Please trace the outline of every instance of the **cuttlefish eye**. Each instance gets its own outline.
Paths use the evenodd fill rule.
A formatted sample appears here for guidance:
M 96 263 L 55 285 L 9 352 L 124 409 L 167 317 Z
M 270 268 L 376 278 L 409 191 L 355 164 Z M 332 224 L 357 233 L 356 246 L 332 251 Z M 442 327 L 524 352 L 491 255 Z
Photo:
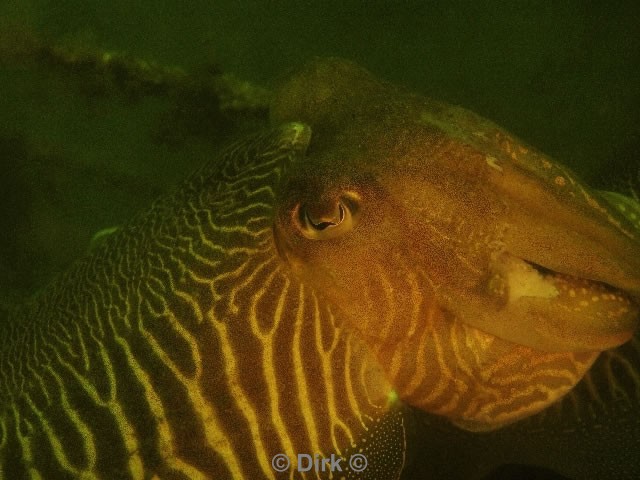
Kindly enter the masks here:
M 295 221 L 302 235 L 311 240 L 324 240 L 338 237 L 351 231 L 357 222 L 360 201 L 360 197 L 355 192 L 345 192 L 340 195 L 329 198 L 323 198 L 298 204 L 293 213 Z

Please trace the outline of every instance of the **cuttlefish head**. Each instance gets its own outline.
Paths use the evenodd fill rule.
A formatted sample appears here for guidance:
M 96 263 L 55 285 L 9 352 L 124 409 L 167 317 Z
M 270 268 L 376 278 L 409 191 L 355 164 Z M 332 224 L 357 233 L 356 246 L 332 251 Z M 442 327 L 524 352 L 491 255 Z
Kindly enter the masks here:
M 492 123 L 468 111 L 411 94 L 375 79 L 370 73 L 344 60 L 312 61 L 281 88 L 272 108 L 274 122 L 299 121 L 308 125 L 312 132 L 305 156 L 293 165 L 279 188 L 274 229 L 277 249 L 289 268 L 337 308 L 377 354 L 403 399 L 423 408 L 450 416 L 461 424 L 476 422 L 470 428 L 489 428 L 529 415 L 563 395 L 580 379 L 600 351 L 620 345 L 632 337 L 638 322 L 640 291 L 640 243 L 633 225 L 562 165 L 528 147 Z M 497 397 L 518 404 L 490 414 L 488 403 Z M 530 394 L 531 384 L 521 378 L 529 373 L 538 380 L 539 395 Z M 442 387 L 449 400 L 435 400 L 432 393 Z M 500 381 L 509 385 L 499 392 Z

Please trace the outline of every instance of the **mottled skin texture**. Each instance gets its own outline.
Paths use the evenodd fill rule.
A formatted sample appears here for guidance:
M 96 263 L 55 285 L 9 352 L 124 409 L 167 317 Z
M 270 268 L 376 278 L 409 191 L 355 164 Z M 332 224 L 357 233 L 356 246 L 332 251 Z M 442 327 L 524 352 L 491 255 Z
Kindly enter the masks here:
M 283 452 L 296 464 L 296 454 L 338 455 L 346 460 L 355 452 L 367 455 L 365 472 L 343 471 L 346 478 L 480 478 L 503 463 L 539 464 L 578 478 L 632 478 L 640 473 L 634 447 L 638 442 L 638 343 L 632 339 L 638 312 L 640 257 L 635 228 L 570 172 L 477 115 L 399 90 L 344 60 L 313 61 L 279 89 L 272 108 L 273 128 L 240 141 L 110 237 L 42 292 L 0 320 L 0 480 L 27 478 L 330 478 L 329 473 L 276 474 L 272 457 Z

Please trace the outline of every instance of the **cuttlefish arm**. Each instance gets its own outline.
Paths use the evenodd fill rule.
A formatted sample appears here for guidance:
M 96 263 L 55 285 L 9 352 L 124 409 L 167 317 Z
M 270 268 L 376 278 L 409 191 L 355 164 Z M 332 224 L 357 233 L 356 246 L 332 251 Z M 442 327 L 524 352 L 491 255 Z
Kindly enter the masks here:
M 447 107 L 443 112 L 423 114 L 422 118 L 477 151 L 484 152 L 488 175 L 479 178 L 486 190 L 495 194 L 506 207 L 500 224 L 504 227 L 502 239 L 504 250 L 494 260 L 487 289 L 494 297 L 506 299 L 506 305 L 499 313 L 475 303 L 468 315 L 472 324 L 503 337 L 538 348 L 557 350 L 592 350 L 613 347 L 629 339 L 637 324 L 637 309 L 628 298 L 640 296 L 638 243 L 639 229 L 607 201 L 608 194 L 592 190 L 567 168 L 522 143 L 490 122 L 461 108 Z M 491 316 L 474 317 L 474 312 L 485 309 Z
M 465 429 L 494 429 L 536 413 L 558 400 L 577 384 L 601 352 L 628 341 L 637 327 L 640 261 L 638 235 L 633 226 L 560 164 L 526 146 L 491 123 L 463 109 L 440 104 L 385 84 L 347 61 L 313 61 L 282 87 L 272 111 L 275 122 L 298 120 L 310 124 L 312 135 L 307 155 L 281 186 L 275 228 L 278 250 L 294 273 L 337 307 L 375 352 L 402 401 L 424 410 L 446 416 Z

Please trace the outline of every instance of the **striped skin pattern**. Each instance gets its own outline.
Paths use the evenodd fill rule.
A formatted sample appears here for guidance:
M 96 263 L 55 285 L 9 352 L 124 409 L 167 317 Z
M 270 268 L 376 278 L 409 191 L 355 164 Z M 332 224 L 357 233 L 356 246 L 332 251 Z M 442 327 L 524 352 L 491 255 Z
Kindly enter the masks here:
M 610 415 L 612 409 L 615 413 L 624 412 L 632 412 L 640 406 L 640 371 L 637 367 L 640 363 L 640 339 L 637 334 L 631 341 L 620 347 L 603 353 L 593 367 L 585 376 L 580 384 L 574 389 L 560 402 L 546 410 L 531 423 L 540 425 L 553 422 L 565 425 L 581 422 L 585 419 L 596 418 L 605 415 Z M 636 415 L 634 422 L 627 421 L 628 426 L 637 429 L 640 417 Z M 602 425 L 602 420 L 597 421 Z
M 429 460 L 406 479 L 435 479 L 444 478 L 458 480 L 495 478 L 562 478 L 592 480 L 609 479 L 634 480 L 640 477 L 640 463 L 636 448 L 640 438 L 640 338 L 636 335 L 633 340 L 618 348 L 603 353 L 578 385 L 559 401 L 536 415 L 494 431 L 478 433 L 453 428 L 451 423 L 438 417 L 430 416 L 422 420 L 422 434 L 416 439 L 422 451 L 428 452 Z M 504 464 L 525 466 L 508 470 L 511 474 L 494 474 L 496 468 Z M 544 467 L 562 475 L 558 476 L 530 471 L 527 466 Z
M 348 456 L 356 451 L 370 456 L 365 478 L 396 478 L 404 462 L 404 428 L 402 412 L 374 359 L 314 292 L 286 273 L 278 260 L 270 232 L 274 190 L 290 164 L 302 156 L 310 135 L 306 126 L 292 124 L 239 144 L 195 175 L 174 194 L 159 201 L 50 286 L 0 324 L 0 479 L 129 478 L 239 479 L 290 478 L 297 453 Z M 278 477 L 270 458 L 280 452 L 294 460 L 290 469 Z M 292 478 L 317 478 L 313 471 Z M 344 465 L 345 479 L 352 475 Z

